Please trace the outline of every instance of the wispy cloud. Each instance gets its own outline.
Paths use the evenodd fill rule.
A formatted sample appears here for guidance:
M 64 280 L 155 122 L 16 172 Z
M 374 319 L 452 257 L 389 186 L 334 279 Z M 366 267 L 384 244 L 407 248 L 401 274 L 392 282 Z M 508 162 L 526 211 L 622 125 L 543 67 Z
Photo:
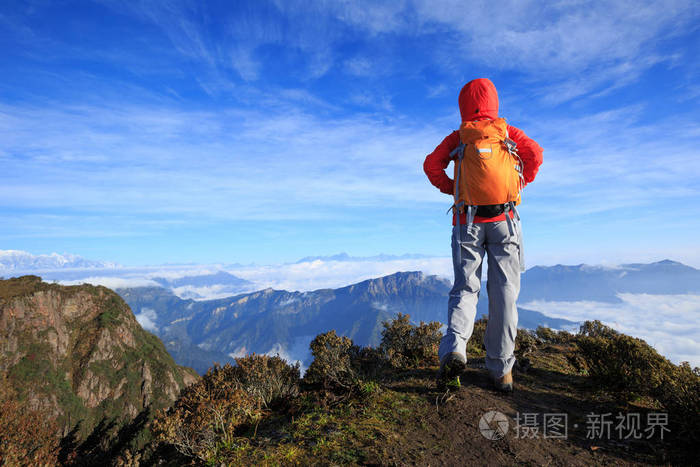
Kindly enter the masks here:
M 263 286 L 292 291 L 306 291 L 324 288 L 337 288 L 369 279 L 391 274 L 397 271 L 422 271 L 427 274 L 434 274 L 446 278 L 452 278 L 452 263 L 450 257 L 436 257 L 434 258 L 408 259 L 384 261 L 365 260 L 351 261 L 329 261 L 317 260 L 300 263 L 242 267 L 229 269 L 233 274 L 253 282 L 259 287 Z
M 571 86 L 568 98 L 575 97 L 574 88 L 586 92 L 615 80 L 628 81 L 661 60 L 669 58 L 672 54 L 661 52 L 664 39 L 692 31 L 700 10 L 695 2 L 673 0 L 653 3 L 638 1 L 608 2 L 575 2 L 565 1 L 545 4 L 533 1 L 473 2 L 468 6 L 458 1 L 449 0 L 441 2 L 415 1 L 416 18 L 428 29 L 443 25 L 451 29 L 454 34 L 446 35 L 448 46 L 466 53 L 472 60 L 504 69 L 527 73 L 538 78 L 566 77 L 573 73 L 579 75 L 572 80 L 566 79 L 564 86 Z M 552 91 L 553 97 L 562 94 Z M 499 38 L 494 41 L 494 30 Z
M 266 209 L 282 196 L 287 202 L 283 217 L 315 217 L 337 205 L 386 205 L 401 200 L 423 201 L 425 195 L 420 165 L 429 146 L 425 143 L 439 139 L 437 131 L 369 117 L 322 119 L 297 109 L 283 115 L 268 115 L 264 111 L 192 112 L 176 108 L 85 106 L 54 110 L 0 105 L 0 137 L 5 141 L 4 166 L 9 179 L 0 189 L 0 194 L 15 207 L 33 208 L 110 209 L 114 212 L 147 213 L 180 212 L 215 218 L 264 218 Z M 270 174 L 277 174 L 274 192 L 259 189 Z M 336 147 L 341 157 L 327 157 Z M 246 198 L 245 205 L 231 201 Z M 285 157 L 273 157 L 282 151 Z
M 74 239 L 70 249 L 93 237 L 128 246 L 128 238 L 171 240 L 192 228 L 208 239 L 197 247 L 224 250 L 238 242 L 251 251 L 300 256 L 345 249 L 354 241 L 359 254 L 411 251 L 437 254 L 449 225 L 443 213 L 450 199 L 431 188 L 421 170 L 422 160 L 459 121 L 455 95 L 464 81 L 478 75 L 491 76 L 500 88 L 502 113 L 545 146 L 545 162 L 536 183 L 526 189 L 523 210 L 534 229 L 525 230 L 529 247 L 545 252 L 555 239 L 599 225 L 611 230 L 622 213 L 629 224 L 657 226 L 652 214 L 663 210 L 667 227 L 682 235 L 684 222 L 700 213 L 690 199 L 697 197 L 700 175 L 694 162 L 699 131 L 693 107 L 698 66 L 693 61 L 699 11 L 695 1 L 637 2 L 475 2 L 404 0 L 393 2 L 262 1 L 213 3 L 188 1 L 164 2 L 102 0 L 90 5 L 98 14 L 84 17 L 50 3 L 0 7 L 5 70 L 0 85 L 0 160 L 4 174 L 0 190 L 1 238 L 18 248 L 65 249 L 41 244 L 40 239 Z M 636 229 L 637 251 L 659 251 L 658 226 L 655 231 Z M 618 251 L 631 242 L 605 235 L 607 245 Z M 81 37 L 100 27 L 104 31 L 87 44 Z M 306 244 L 288 238 L 297 224 Z M 358 241 L 383 244 L 371 252 Z M 238 261 L 231 247 L 226 260 Z M 308 237 L 326 243 L 321 250 Z M 45 27 L 53 22 L 71 27 Z M 292 253 L 287 241 L 302 251 Z M 218 251 L 204 261 L 217 261 Z
M 154 309 L 146 308 L 142 308 L 140 312 L 134 316 L 136 319 L 143 328 L 149 331 L 153 332 L 157 332 L 158 328 L 156 324 L 157 318 L 157 314 Z
M 159 287 L 160 284 L 143 276 L 139 277 L 127 277 L 117 277 L 103 276 L 98 273 L 94 275 L 85 274 L 85 276 L 75 280 L 64 280 L 58 281 L 63 285 L 80 285 L 85 284 L 100 285 L 112 289 L 136 287 Z

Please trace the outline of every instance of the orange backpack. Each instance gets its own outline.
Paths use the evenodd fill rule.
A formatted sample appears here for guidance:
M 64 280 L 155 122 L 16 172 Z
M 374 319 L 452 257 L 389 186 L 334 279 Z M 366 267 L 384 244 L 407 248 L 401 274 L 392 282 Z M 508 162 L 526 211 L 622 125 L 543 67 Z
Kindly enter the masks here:
M 506 121 L 502 117 L 494 120 L 484 120 L 463 122 L 459 131 L 461 143 L 450 155 L 455 162 L 454 181 L 454 208 L 462 214 L 467 206 L 478 206 L 511 203 L 515 205 L 520 204 L 520 193 L 523 187 L 522 161 L 518 155 L 515 142 L 508 138 Z

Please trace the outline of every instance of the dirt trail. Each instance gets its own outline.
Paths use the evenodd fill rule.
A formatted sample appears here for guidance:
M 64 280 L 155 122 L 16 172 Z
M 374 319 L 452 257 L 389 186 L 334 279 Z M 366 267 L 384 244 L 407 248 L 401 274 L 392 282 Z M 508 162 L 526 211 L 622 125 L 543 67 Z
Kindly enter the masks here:
M 428 370 L 418 371 L 390 384 L 392 390 L 418 394 L 431 404 L 406 423 L 404 432 L 384 448 L 380 463 L 392 465 L 539 465 L 656 465 L 665 463 L 661 440 L 626 440 L 617 438 L 614 420 L 615 414 L 637 411 L 644 421 L 649 410 L 637 407 L 624 409 L 609 403 L 592 400 L 583 378 L 540 368 L 532 368 L 526 373 L 515 373 L 516 380 L 515 393 L 502 394 L 493 390 L 487 372 L 477 364 L 471 364 L 462 376 L 462 388 L 457 392 L 438 393 L 433 384 L 435 372 Z M 482 435 L 479 424 L 482 416 L 491 411 L 498 411 L 508 419 L 508 430 L 501 439 L 491 440 Z M 613 421 L 610 439 L 605 435 L 588 440 L 587 414 L 610 414 Z M 543 432 L 544 414 L 552 421 L 561 421 L 562 417 L 548 414 L 566 414 L 566 437 L 554 438 L 563 433 L 563 424 L 553 427 L 545 438 Z M 517 417 L 526 425 L 525 414 L 536 414 L 532 429 L 515 426 Z M 495 428 L 499 425 L 492 422 L 490 426 Z

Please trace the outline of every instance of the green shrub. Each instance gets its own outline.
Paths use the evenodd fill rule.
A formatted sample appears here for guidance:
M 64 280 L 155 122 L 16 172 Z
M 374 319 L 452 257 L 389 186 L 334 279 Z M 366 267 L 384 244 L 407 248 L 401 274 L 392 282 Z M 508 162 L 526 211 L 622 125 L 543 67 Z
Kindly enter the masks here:
M 669 416 L 669 428 L 673 436 L 674 443 L 679 449 L 676 461 L 680 463 L 685 463 L 689 461 L 696 461 L 697 447 L 700 443 L 700 435 L 697 428 L 700 427 L 700 369 L 696 368 L 692 369 L 687 362 L 683 362 L 681 365 L 673 367 L 669 378 L 665 378 L 658 391 L 657 398 L 668 412 Z
M 170 410 L 159 412 L 153 424 L 153 431 L 158 440 L 173 447 L 182 454 L 207 462 L 215 461 L 221 453 L 234 447 L 244 431 L 260 421 L 267 413 L 265 409 L 273 405 L 288 401 L 298 394 L 299 366 L 289 364 L 278 356 L 251 355 L 236 359 L 237 365 L 214 366 L 196 383 L 186 388 Z
M 564 344 L 571 343 L 575 338 L 575 336 L 569 332 L 564 330 L 558 331 L 542 326 L 538 326 L 534 333 L 539 341 L 544 344 Z M 589 332 L 589 328 L 587 327 L 585 332 Z M 598 322 L 601 326 L 603 325 Z
M 316 336 L 310 344 L 313 360 L 304 377 L 304 381 L 310 384 L 322 386 L 326 389 L 346 391 L 353 391 L 359 387 L 360 381 L 360 374 L 357 368 L 357 364 L 360 351 L 359 347 L 353 344 L 352 340 L 344 336 L 338 336 L 333 330 Z
M 237 366 L 225 365 L 221 370 L 227 373 L 227 378 L 238 382 L 239 387 L 260 401 L 265 408 L 276 403 L 285 402 L 298 395 L 298 385 L 300 378 L 299 364 L 290 365 L 283 359 L 278 356 L 269 357 L 269 356 L 252 354 L 242 358 L 235 358 Z
M 557 336 L 557 332 L 547 327 L 542 326 L 538 326 L 535 332 L 536 337 L 544 343 L 555 343 L 558 341 Z
M 411 324 L 409 315 L 399 313 L 396 319 L 383 323 L 382 340 L 380 346 L 380 350 L 385 356 L 388 362 L 395 367 L 400 368 L 408 367 L 413 368 L 423 365 L 432 365 L 437 364 L 437 354 L 442 335 L 440 331 L 441 323 L 437 322 L 426 323 L 422 322 L 417 326 Z
M 222 449 L 226 449 L 234 444 L 242 429 L 260 420 L 263 415 L 259 401 L 241 389 L 235 389 L 236 384 L 226 380 L 224 373 L 218 368 L 209 371 L 202 380 L 185 389 L 172 408 L 158 412 L 153 424 L 152 430 L 157 440 L 173 447 L 183 455 L 207 462 L 217 459 Z
M 366 347 L 360 347 L 353 356 L 353 366 L 356 370 L 360 378 L 364 380 L 373 380 L 378 379 L 386 368 L 387 362 L 381 350 L 376 348 Z
M 577 343 L 589 369 L 589 373 L 594 383 L 602 389 L 613 392 L 621 399 L 628 399 L 637 395 L 654 395 L 663 381 L 670 373 L 672 364 L 642 340 L 621 334 L 616 334 L 609 337 L 599 337 L 579 336 Z
M 556 338 L 555 343 L 564 344 L 570 343 L 574 341 L 575 339 L 575 335 L 565 330 L 561 330 L 556 333 Z
M 537 349 L 539 341 L 534 332 L 526 329 L 517 329 L 517 332 L 515 342 L 515 356 L 520 359 L 524 358 Z
M 587 321 L 581 326 L 579 331 L 579 335 L 584 336 L 591 337 L 612 338 L 619 335 L 619 333 L 613 329 L 605 325 L 598 320 L 592 321 Z
M 576 340 L 578 347 L 592 380 L 600 389 L 611 392 L 619 399 L 626 401 L 637 396 L 645 396 L 652 397 L 661 404 L 668 414 L 669 426 L 673 437 L 671 441 L 674 446 L 674 461 L 681 463 L 694 459 L 696 447 L 700 442 L 700 436 L 696 428 L 700 425 L 700 372 L 698 368 L 693 369 L 686 363 L 676 366 L 660 355 L 650 346 L 642 340 L 618 333 L 598 322 L 586 322 Z

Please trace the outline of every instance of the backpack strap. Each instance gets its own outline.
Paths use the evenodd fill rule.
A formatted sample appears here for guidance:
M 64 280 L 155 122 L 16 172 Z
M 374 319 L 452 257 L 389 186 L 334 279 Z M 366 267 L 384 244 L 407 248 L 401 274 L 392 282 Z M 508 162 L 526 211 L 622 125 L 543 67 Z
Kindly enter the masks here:
M 522 191 L 524 184 L 524 180 L 523 171 L 524 169 L 522 160 L 518 153 L 517 147 L 517 143 L 513 140 L 509 138 L 508 133 L 506 128 L 506 137 L 503 142 L 506 147 L 507 151 L 514 157 L 518 160 L 518 164 L 515 165 L 515 168 L 518 173 L 520 182 L 520 187 L 519 191 Z
M 457 167 L 455 180 L 454 181 L 455 189 L 454 198 L 456 204 L 459 199 L 459 180 L 461 169 L 461 164 L 464 156 L 464 152 L 466 145 L 461 142 L 455 149 L 450 152 L 450 157 L 452 160 L 456 160 Z M 454 209 L 455 208 L 459 207 L 455 204 L 453 204 Z

